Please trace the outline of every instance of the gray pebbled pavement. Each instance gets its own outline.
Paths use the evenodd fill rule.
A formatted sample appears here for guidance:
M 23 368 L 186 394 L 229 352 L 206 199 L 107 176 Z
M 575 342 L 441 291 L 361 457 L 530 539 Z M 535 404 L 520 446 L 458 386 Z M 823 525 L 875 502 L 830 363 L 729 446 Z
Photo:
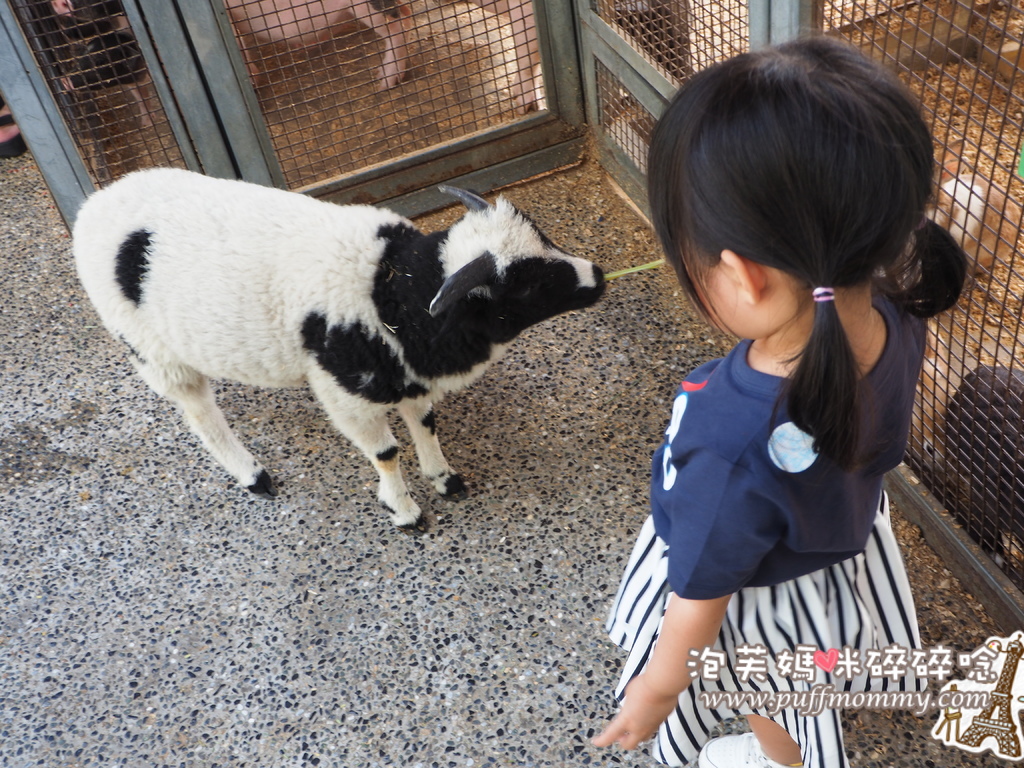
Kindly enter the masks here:
M 109 338 L 76 282 L 68 234 L 29 155 L 0 162 L 0 253 L 4 287 L 0 307 L 0 525 L 0 764 L 14 768 L 33 766 L 315 766 L 443 768 L 482 766 L 653 766 L 646 754 L 596 749 L 587 740 L 615 712 L 610 694 L 624 655 L 603 636 L 603 620 L 646 508 L 648 464 L 669 416 L 674 387 L 687 370 L 723 350 L 725 343 L 684 307 L 668 270 L 647 271 L 614 281 L 601 304 L 530 329 L 476 386 L 444 401 L 437 410 L 447 458 L 466 478 L 472 496 L 459 504 L 439 499 L 419 474 L 404 430 L 397 431 L 411 491 L 436 520 L 431 533 L 417 539 L 396 531 L 375 501 L 376 477 L 369 463 L 332 430 L 309 392 L 219 385 L 218 398 L 240 436 L 282 484 L 282 496 L 267 502 L 240 490 L 204 451 L 169 404 L 152 394 L 132 372 L 121 346 Z M 506 190 L 565 249 L 615 270 L 659 257 L 644 224 L 617 195 L 595 163 Z M 919 603 L 926 644 L 972 649 L 997 630 L 910 525 L 897 521 Z M 1001 762 L 943 746 L 927 736 L 935 721 L 902 713 L 858 711 L 848 714 L 849 752 L 857 768 L 997 765 Z M 427 228 L 443 227 L 460 213 L 454 208 L 429 217 Z

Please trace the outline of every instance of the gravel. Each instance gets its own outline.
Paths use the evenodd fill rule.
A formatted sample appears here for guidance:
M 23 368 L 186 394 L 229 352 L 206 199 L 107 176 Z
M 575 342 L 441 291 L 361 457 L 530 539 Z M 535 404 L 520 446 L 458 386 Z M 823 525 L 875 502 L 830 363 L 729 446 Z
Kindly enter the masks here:
M 261 390 L 227 383 L 217 386 L 219 401 L 242 439 L 282 481 L 282 495 L 271 503 L 246 494 L 208 456 L 169 404 L 152 394 L 132 372 L 120 345 L 107 336 L 74 277 L 69 237 L 30 156 L 0 161 L 0 234 L 5 296 L 0 305 L 0 475 L 4 480 L 0 580 L 6 597 L 0 617 L 0 762 L 5 766 L 480 766 L 651 765 L 646 754 L 595 749 L 587 741 L 615 711 L 610 693 L 624 656 L 605 637 L 601 627 L 632 543 L 645 514 L 649 456 L 660 440 L 679 378 L 729 345 L 688 310 L 668 270 L 651 270 L 618 279 L 599 305 L 528 330 L 476 386 L 441 403 L 437 419 L 448 459 L 470 484 L 471 498 L 458 504 L 439 499 L 417 472 L 408 445 L 402 454 L 411 491 L 438 522 L 419 539 L 398 533 L 375 502 L 376 478 L 370 465 L 332 429 L 307 390 Z M 593 161 L 505 191 L 563 247 L 613 270 L 658 258 L 651 235 Z M 898 513 L 896 523 L 917 598 L 925 644 L 970 650 L 997 632 L 981 607 Z M 857 767 L 997 765 L 931 739 L 933 717 L 861 710 L 848 713 L 850 755 Z M 428 228 L 443 226 L 459 213 L 454 207 L 423 220 Z

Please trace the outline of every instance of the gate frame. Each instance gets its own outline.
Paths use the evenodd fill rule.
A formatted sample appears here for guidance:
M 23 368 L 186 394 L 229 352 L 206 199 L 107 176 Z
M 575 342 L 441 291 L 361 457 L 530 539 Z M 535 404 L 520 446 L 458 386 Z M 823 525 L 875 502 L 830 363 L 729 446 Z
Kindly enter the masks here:
M 547 106 L 547 110 L 520 117 L 508 124 L 480 131 L 333 179 L 300 187 L 296 191 L 337 203 L 381 203 L 410 217 L 451 203 L 435 189 L 438 183 L 456 184 L 484 192 L 580 162 L 586 151 L 587 137 L 575 22 L 571 5 L 557 0 L 533 0 Z M 121 0 L 186 167 L 213 176 L 241 179 L 284 188 L 286 183 L 222 0 Z M 9 2 L 0 3 L 0 68 L 5 96 L 66 223 L 70 227 L 83 200 L 96 186 L 41 72 Z
M 600 103 L 593 61 L 599 61 L 620 79 L 630 93 L 656 119 L 661 115 L 678 86 L 670 80 L 631 45 L 597 13 L 595 0 L 574 0 L 580 32 L 587 121 L 595 135 L 599 161 L 629 198 L 647 216 L 649 212 L 645 179 L 633 162 L 603 130 L 598 112 Z M 752 50 L 771 44 L 788 41 L 813 29 L 820 29 L 820 4 L 812 0 L 747 0 L 749 46 Z

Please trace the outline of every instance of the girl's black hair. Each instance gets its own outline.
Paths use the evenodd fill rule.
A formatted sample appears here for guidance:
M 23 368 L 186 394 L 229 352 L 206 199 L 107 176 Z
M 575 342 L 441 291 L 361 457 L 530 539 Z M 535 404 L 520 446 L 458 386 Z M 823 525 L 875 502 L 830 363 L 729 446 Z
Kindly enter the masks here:
M 931 317 L 956 303 L 966 277 L 966 256 L 948 233 L 924 217 L 934 184 L 932 139 L 915 103 L 899 80 L 848 45 L 821 35 L 741 55 L 699 72 L 680 89 L 655 127 L 650 146 L 648 188 L 653 225 L 670 264 L 691 300 L 710 315 L 697 290 L 726 249 L 758 263 L 786 272 L 807 286 L 807 301 L 814 287 L 844 288 L 875 280 L 879 291 L 916 316 Z M 858 466 L 866 449 L 859 441 L 858 365 L 832 301 L 816 304 L 813 331 L 783 391 L 790 419 L 814 438 L 815 449 L 848 470 Z

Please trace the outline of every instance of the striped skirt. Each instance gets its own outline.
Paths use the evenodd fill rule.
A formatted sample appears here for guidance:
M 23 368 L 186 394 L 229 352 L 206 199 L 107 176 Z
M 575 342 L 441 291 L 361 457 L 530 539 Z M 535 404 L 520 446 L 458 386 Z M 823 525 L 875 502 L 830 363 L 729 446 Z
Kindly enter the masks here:
M 789 666 L 776 668 L 780 655 L 791 660 L 799 649 L 806 663 L 808 649 L 858 649 L 862 663 L 880 657 L 867 651 L 889 647 L 920 648 L 919 632 L 909 582 L 889 520 L 888 501 L 884 494 L 866 551 L 838 564 L 775 586 L 743 588 L 733 596 L 713 652 L 724 652 L 725 664 L 716 675 L 699 675 L 680 696 L 677 708 L 660 729 L 651 752 L 659 762 L 680 767 L 694 760 L 717 722 L 748 713 L 763 715 L 783 726 L 800 746 L 806 768 L 847 768 L 839 710 L 826 708 L 815 716 L 801 714 L 795 707 L 772 712 L 784 699 L 759 707 L 756 695 L 734 696 L 730 706 L 704 706 L 710 699 L 700 694 L 713 691 L 760 692 L 763 697 L 787 691 L 809 691 L 816 686 L 832 684 L 836 691 L 920 690 L 923 686 L 907 663 L 905 675 L 879 676 L 847 666 L 845 677 L 825 672 L 828 661 L 795 675 Z M 656 535 L 652 518 L 647 518 L 629 561 L 606 627 L 612 639 L 629 654 L 615 695 L 621 702 L 626 685 L 644 669 L 654 649 L 671 590 L 667 582 L 668 546 Z M 737 646 L 749 660 L 747 645 L 767 648 L 768 668 L 754 675 L 744 659 L 738 664 Z

